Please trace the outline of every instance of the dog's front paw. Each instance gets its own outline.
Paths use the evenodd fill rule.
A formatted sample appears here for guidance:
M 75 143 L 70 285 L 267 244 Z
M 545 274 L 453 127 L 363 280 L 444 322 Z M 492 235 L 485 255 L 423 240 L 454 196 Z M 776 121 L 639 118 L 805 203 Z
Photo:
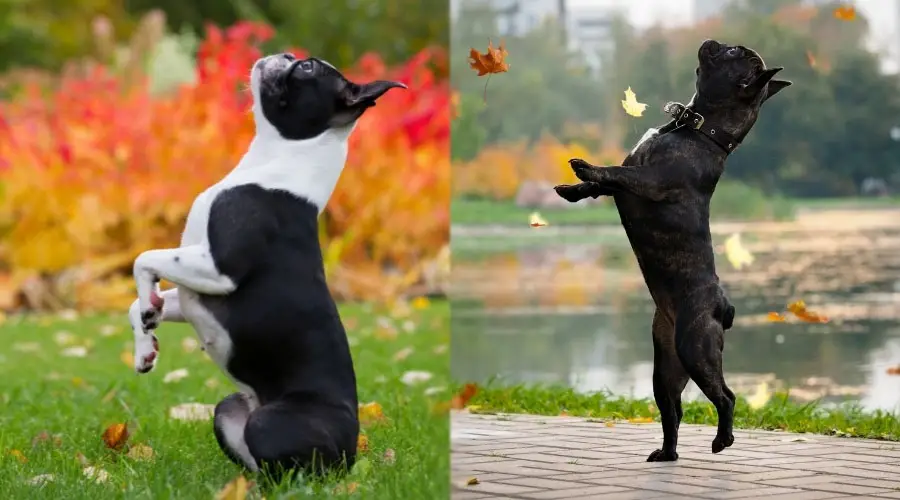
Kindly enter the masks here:
M 713 454 L 719 453 L 726 448 L 731 446 L 734 442 L 734 438 L 733 434 L 728 434 L 727 436 L 723 436 L 717 435 L 714 439 L 712 443 L 711 449 Z
M 657 449 L 648 456 L 647 462 L 663 462 L 676 461 L 678 458 L 678 454 L 673 450 Z
M 558 185 L 554 187 L 555 192 L 562 198 L 572 203 L 577 202 L 585 198 L 578 185 Z
M 162 311 L 164 303 L 162 298 L 156 290 L 153 290 L 150 295 L 149 302 L 149 307 L 145 307 L 141 309 L 140 314 L 141 325 L 144 332 L 149 333 L 156 329 L 159 325 L 162 315 Z
M 596 167 L 581 159 L 575 158 L 569 160 L 570 166 L 578 179 L 584 182 L 592 182 L 597 181 Z

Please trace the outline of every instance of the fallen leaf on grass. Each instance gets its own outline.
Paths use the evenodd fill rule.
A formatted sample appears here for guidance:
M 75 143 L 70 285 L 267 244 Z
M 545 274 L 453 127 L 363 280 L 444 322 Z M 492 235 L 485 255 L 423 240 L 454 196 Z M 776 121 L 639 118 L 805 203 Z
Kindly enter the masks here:
M 47 431 L 43 431 L 38 434 L 32 439 L 32 447 L 35 448 L 45 444 L 51 444 L 55 447 L 59 447 L 61 444 L 61 436 L 57 434 L 58 435 L 52 435 Z
M 61 351 L 61 355 L 65 357 L 72 357 L 81 358 L 86 357 L 88 352 L 86 347 L 82 346 L 71 346 Z
M 62 346 L 66 346 L 71 344 L 75 342 L 76 338 L 71 332 L 65 331 L 59 331 L 54 334 L 54 340 L 58 345 Z
M 623 108 L 628 115 L 635 117 L 641 117 L 647 106 L 647 104 L 638 102 L 635 94 L 629 86 L 624 92 L 625 94 L 625 100 L 621 101 Z
M 816 313 L 807 309 L 805 302 L 803 300 L 799 300 L 788 304 L 787 309 L 798 318 L 804 322 L 815 323 L 826 323 L 830 320 L 826 316 Z
M 885 372 L 889 375 L 900 375 L 900 365 L 897 366 L 891 367 L 889 367 Z
M 532 212 L 529 217 L 529 225 L 534 228 L 547 226 L 548 224 L 546 220 L 537 212 Z
M 369 442 L 368 437 L 364 434 L 360 433 L 358 436 L 357 449 L 358 453 L 364 453 L 369 451 Z
M 106 428 L 102 435 L 102 438 L 107 447 L 114 450 L 120 450 L 126 443 L 129 435 L 126 423 L 115 423 Z
M 466 486 L 471 486 L 480 484 L 480 481 L 475 477 L 470 477 L 466 482 Z
M 187 353 L 191 353 L 195 351 L 199 347 L 199 343 L 196 338 L 192 337 L 186 337 L 182 340 L 181 344 L 183 351 Z
M 120 360 L 126 365 L 131 368 L 135 367 L 134 366 L 134 356 L 132 351 L 123 351 L 120 355 Z
M 26 353 L 37 352 L 41 351 L 41 345 L 36 342 L 21 342 L 12 344 L 12 349 L 16 351 Z
M 89 462 L 85 455 L 79 452 L 76 452 L 75 457 L 76 461 L 81 465 L 86 467 L 89 463 Z
M 427 388 L 424 392 L 424 395 L 429 396 L 431 396 L 442 393 L 446 390 L 446 387 L 442 386 L 437 386 L 439 387 L 431 387 Z
M 486 104 L 486 89 L 491 75 L 508 71 L 509 65 L 505 62 L 505 58 L 509 53 L 505 50 L 502 40 L 497 48 L 494 48 L 490 39 L 486 52 L 482 54 L 477 50 L 471 47 L 469 57 L 469 66 L 477 72 L 477 76 L 481 76 L 488 75 L 483 94 L 483 100 Z
M 358 405 L 358 417 L 361 425 L 367 425 L 373 423 L 382 421 L 386 418 L 383 412 L 382 406 L 377 402 L 371 402 L 367 403 L 363 403 Z
M 648 417 L 636 417 L 634 418 L 630 418 L 629 417 L 628 422 L 634 424 L 646 424 L 653 423 L 655 419 Z
M 409 357 L 415 350 L 411 347 L 406 347 L 395 353 L 392 359 L 396 362 L 402 361 Z
M 154 455 L 154 450 L 150 447 L 146 445 L 142 444 L 138 444 L 131 446 L 126 454 L 127 457 L 133 460 L 143 461 L 152 459 Z
M 219 384 L 219 380 L 215 378 L 209 378 L 204 382 L 204 386 L 211 389 L 217 388 Z
M 242 474 L 227 484 L 216 494 L 216 500 L 243 500 L 246 498 L 250 485 L 250 484 Z
M 473 383 L 466 383 L 460 392 L 453 397 L 451 401 L 451 408 L 459 410 L 465 408 L 469 402 L 478 392 L 478 386 Z
M 833 16 L 837 19 L 843 21 L 851 21 L 856 19 L 856 13 L 855 8 L 851 5 L 841 5 L 833 10 Z
M 568 412 L 565 410 L 563 410 L 557 415 L 561 417 L 566 417 L 570 416 Z
M 442 354 L 448 351 L 448 344 L 441 344 L 436 346 L 435 346 L 432 351 L 435 354 Z
M 55 476 L 52 474 L 40 474 L 33 477 L 27 481 L 27 484 L 34 486 L 41 486 L 47 483 L 55 481 Z
M 338 484 L 334 489 L 332 494 L 339 495 L 345 494 L 348 495 L 355 493 L 359 487 L 359 485 L 356 481 L 344 484 Z
M 77 377 L 72 377 L 71 382 L 74 387 L 79 388 L 85 387 L 87 385 L 84 379 L 81 377 L 75 376 Z
M 753 263 L 754 259 L 753 255 L 745 248 L 743 246 L 740 238 L 740 234 L 734 233 L 725 240 L 724 245 L 726 257 L 734 269 L 739 270 Z
M 414 309 L 419 310 L 427 309 L 430 305 L 430 300 L 426 297 L 422 296 L 418 296 L 411 301 L 411 304 Z
M 396 460 L 396 453 L 394 449 L 389 448 L 384 451 L 383 457 L 383 462 L 388 465 L 393 465 Z
M 432 378 L 433 374 L 429 372 L 425 371 L 420 371 L 412 370 L 404 373 L 401 377 L 401 382 L 409 386 L 416 385 L 420 383 L 426 382 Z
M 198 403 L 184 403 L 169 408 L 169 417 L 175 420 L 188 421 L 205 421 L 210 419 L 214 415 L 215 405 Z
M 84 467 L 83 472 L 84 476 L 88 478 L 93 480 L 98 483 L 103 483 L 109 480 L 109 476 L 108 472 L 100 468 L 89 466 L 85 468 Z
M 119 330 L 119 326 L 108 324 L 104 325 L 100 328 L 100 335 L 104 337 L 114 336 Z
M 190 374 L 186 368 L 181 368 L 172 371 L 166 374 L 163 379 L 163 383 L 173 383 L 181 380 L 187 377 Z
M 24 453 L 17 449 L 10 449 L 7 453 L 17 459 L 20 463 L 27 463 L 28 461 L 27 457 L 24 454 Z

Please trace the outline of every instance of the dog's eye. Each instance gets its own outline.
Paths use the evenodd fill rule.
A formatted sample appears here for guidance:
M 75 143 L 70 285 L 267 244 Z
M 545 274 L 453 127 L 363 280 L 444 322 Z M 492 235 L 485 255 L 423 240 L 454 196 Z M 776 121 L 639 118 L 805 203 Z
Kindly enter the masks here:
M 307 73 L 311 73 L 313 70 L 313 63 L 310 61 L 305 61 L 300 64 L 301 71 L 302 70 Z

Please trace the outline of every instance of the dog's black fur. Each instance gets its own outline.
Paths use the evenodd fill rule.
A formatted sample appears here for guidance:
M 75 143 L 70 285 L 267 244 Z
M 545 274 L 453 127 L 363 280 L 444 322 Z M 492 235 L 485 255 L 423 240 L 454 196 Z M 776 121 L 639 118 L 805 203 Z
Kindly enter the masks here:
M 693 380 L 716 408 L 719 420 L 717 434 L 712 443 L 712 453 L 718 453 L 733 443 L 732 427 L 735 396 L 725 383 L 722 364 L 725 331 L 732 326 L 734 309 L 720 286 L 716 272 L 709 225 L 710 199 L 724 170 L 727 151 L 694 130 L 670 122 L 637 146 L 618 167 L 597 167 L 577 158 L 569 162 L 582 184 L 560 185 L 555 188 L 560 197 L 572 202 L 588 197 L 610 196 L 614 198 L 623 225 L 656 306 L 652 327 L 654 350 L 653 388 L 664 431 L 663 447 L 649 455 L 648 461 L 675 461 L 678 457 L 676 450 L 678 429 L 682 417 L 681 394 L 688 380 Z M 762 58 L 754 51 L 742 46 L 729 46 L 708 39 L 699 47 L 696 92 L 688 107 L 741 142 L 756 122 L 761 105 L 792 82 L 772 79 L 781 67 L 766 69 Z
M 251 467 L 225 437 L 228 422 L 244 422 L 243 439 L 258 468 L 277 481 L 286 470 L 317 474 L 349 469 L 355 462 L 359 429 L 356 379 L 348 341 L 334 301 L 326 283 L 317 219 L 320 207 L 294 193 L 250 183 L 232 187 L 219 192 L 210 208 L 207 231 L 210 253 L 217 269 L 236 284 L 236 291 L 226 295 L 200 295 L 201 303 L 224 329 L 232 342 L 227 368 L 230 375 L 253 390 L 260 406 L 253 409 L 248 395 L 239 392 L 226 397 L 215 409 L 214 432 L 223 452 L 238 465 Z M 318 136 L 330 128 L 350 125 L 388 89 L 406 86 L 397 82 L 378 81 L 362 85 L 352 83 L 327 63 L 315 59 L 297 60 L 290 54 L 282 56 L 292 62 L 261 73 L 259 102 L 266 118 L 284 139 L 301 140 Z

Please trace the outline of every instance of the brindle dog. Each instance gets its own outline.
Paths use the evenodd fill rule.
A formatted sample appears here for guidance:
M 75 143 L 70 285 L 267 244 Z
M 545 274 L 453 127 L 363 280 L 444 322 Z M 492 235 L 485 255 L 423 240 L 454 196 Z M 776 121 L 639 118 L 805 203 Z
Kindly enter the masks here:
M 572 203 L 587 197 L 613 196 L 623 225 L 656 306 L 652 324 L 654 351 L 653 389 L 664 432 L 663 447 L 650 454 L 648 461 L 677 461 L 677 433 L 682 416 L 681 393 L 691 378 L 718 410 L 718 430 L 711 447 L 714 454 L 733 444 L 732 428 L 735 397 L 724 381 L 722 361 L 724 331 L 731 327 L 735 311 L 722 290 L 716 272 L 709 225 L 710 201 L 729 154 L 752 129 L 763 103 L 792 83 L 773 79 L 782 67 L 767 68 L 759 54 L 748 48 L 707 40 L 699 47 L 696 91 L 690 103 L 676 112 L 674 119 L 659 130 L 650 129 L 619 167 L 598 167 L 576 158 L 569 162 L 581 184 L 555 186 L 556 193 Z

